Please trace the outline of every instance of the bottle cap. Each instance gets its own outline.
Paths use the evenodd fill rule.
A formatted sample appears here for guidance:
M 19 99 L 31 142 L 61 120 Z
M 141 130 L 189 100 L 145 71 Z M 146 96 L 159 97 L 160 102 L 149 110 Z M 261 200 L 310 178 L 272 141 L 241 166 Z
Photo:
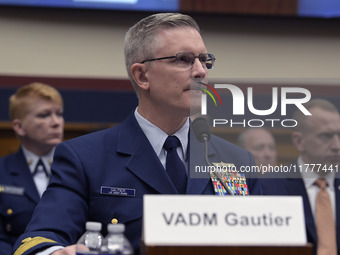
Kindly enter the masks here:
M 120 223 L 116 224 L 108 224 L 107 229 L 109 233 L 124 233 L 125 229 L 125 225 L 123 224 Z
M 90 222 L 86 222 L 86 230 L 95 231 L 100 231 L 102 227 L 102 224 L 99 222 L 94 222 L 88 221 Z

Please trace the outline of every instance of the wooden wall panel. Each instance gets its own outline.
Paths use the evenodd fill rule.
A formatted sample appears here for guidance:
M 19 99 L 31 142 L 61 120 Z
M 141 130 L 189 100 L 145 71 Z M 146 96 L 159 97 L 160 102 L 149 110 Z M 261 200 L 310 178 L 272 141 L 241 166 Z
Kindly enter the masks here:
M 279 164 L 284 164 L 292 162 L 297 157 L 298 153 L 294 146 L 292 145 L 290 135 L 291 137 L 291 130 L 275 129 L 274 128 L 269 130 L 274 136 L 277 143 L 278 158 Z M 19 146 L 19 142 L 14 132 L 11 128 L 11 124 L 8 122 L 0 122 L 0 157 L 7 155 L 14 152 L 18 150 Z M 114 124 L 106 124 L 84 123 L 66 123 L 64 131 L 64 140 L 66 140 L 82 135 L 106 128 L 116 125 Z M 245 129 L 239 128 L 215 128 L 213 133 L 219 136 L 224 139 L 236 144 L 237 140 L 237 136 Z
M 0 122 L 0 157 L 4 156 L 17 151 L 19 149 L 20 143 L 11 127 L 11 122 Z M 64 129 L 64 141 L 72 138 L 90 133 L 96 131 L 106 128 L 114 126 L 116 124 L 107 124 L 85 123 L 66 123 Z
M 208 13 L 218 13 L 241 14 L 268 15 L 295 15 L 297 11 L 297 0 L 180 0 L 180 10 L 183 11 L 193 12 Z
M 307 82 L 302 80 L 295 83 L 283 84 L 276 82 L 272 84 L 268 82 L 258 83 L 254 84 L 246 82 L 222 81 L 221 80 L 211 81 L 213 83 L 224 83 L 237 85 L 244 93 L 249 86 L 254 87 L 254 93 L 263 96 L 263 100 L 267 100 L 271 99 L 272 87 L 302 87 L 308 89 L 311 93 L 313 98 L 324 98 L 333 102 L 340 110 L 339 91 L 339 84 L 337 80 L 327 85 L 321 81 L 312 85 Z M 99 79 L 68 79 L 64 80 L 59 78 L 51 77 L 45 77 L 38 79 L 40 77 L 34 77 L 35 80 L 51 83 L 58 88 L 65 88 L 66 85 L 69 90 L 81 91 L 86 90 L 95 92 L 97 89 L 105 92 L 112 90 L 118 93 L 123 90 L 130 92 L 134 96 L 133 92 L 128 84 L 128 80 L 119 80 L 109 79 L 105 80 Z M 278 158 L 279 163 L 285 164 L 293 161 L 297 157 L 298 153 L 291 141 L 291 129 L 278 128 L 270 128 L 277 142 Z M 88 121 L 84 122 L 74 122 L 70 121 L 65 123 L 65 140 L 115 125 L 120 122 L 116 121 L 101 123 Z M 4 121 L 0 123 L 0 156 L 4 156 L 17 150 L 20 145 L 8 121 Z M 238 134 L 244 130 L 241 128 L 226 128 L 214 129 L 213 133 L 235 144 Z M 0 93 L 2 84 L 5 87 L 12 87 L 16 88 L 23 84 L 27 84 L 29 79 L 34 79 L 31 77 L 5 77 L 0 76 Z

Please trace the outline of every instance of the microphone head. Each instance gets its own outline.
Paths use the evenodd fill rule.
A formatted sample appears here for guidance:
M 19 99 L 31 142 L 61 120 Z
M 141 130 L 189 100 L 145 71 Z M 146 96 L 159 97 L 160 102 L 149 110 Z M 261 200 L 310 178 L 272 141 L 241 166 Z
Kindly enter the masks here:
M 200 142 L 210 141 L 209 140 L 211 135 L 209 123 L 208 123 L 207 119 L 206 119 L 202 117 L 198 117 L 194 119 L 192 123 L 192 129 L 195 135 Z

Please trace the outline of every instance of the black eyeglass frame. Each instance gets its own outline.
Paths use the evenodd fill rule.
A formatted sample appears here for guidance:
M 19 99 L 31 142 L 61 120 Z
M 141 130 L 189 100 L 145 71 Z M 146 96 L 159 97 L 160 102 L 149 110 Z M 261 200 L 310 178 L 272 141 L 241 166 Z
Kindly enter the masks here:
M 194 59 L 197 58 L 200 60 L 201 63 L 205 63 L 206 62 L 202 62 L 200 59 L 203 56 L 208 56 L 207 60 L 205 61 L 212 61 L 211 66 L 211 67 L 206 66 L 208 70 L 209 69 L 212 69 L 214 65 L 214 63 L 216 59 L 214 55 L 209 53 L 204 53 L 200 54 L 197 56 L 194 55 L 194 53 L 188 52 L 180 52 L 173 56 L 164 57 L 156 58 L 143 60 L 143 61 L 139 63 L 144 64 L 146 62 L 148 62 L 160 60 L 175 58 L 176 60 L 176 64 L 178 61 L 178 56 L 179 54 L 188 53 L 192 54 L 194 57 Z M 192 62 L 191 64 L 192 66 L 194 62 Z

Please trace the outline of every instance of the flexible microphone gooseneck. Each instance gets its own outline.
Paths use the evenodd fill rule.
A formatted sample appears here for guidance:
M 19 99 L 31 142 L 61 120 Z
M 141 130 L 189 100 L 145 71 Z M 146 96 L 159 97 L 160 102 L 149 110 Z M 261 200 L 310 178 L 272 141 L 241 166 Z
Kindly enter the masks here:
M 211 166 L 213 165 L 209 162 L 208 155 L 208 140 L 209 142 L 211 136 L 210 127 L 208 123 L 207 119 L 206 119 L 202 117 L 198 117 L 193 120 L 192 125 L 192 129 L 197 139 L 201 142 L 205 144 L 205 160 L 207 164 L 207 165 Z M 229 195 L 234 195 L 232 191 L 230 189 L 223 181 L 220 174 L 215 171 L 214 174 L 218 179 Z

